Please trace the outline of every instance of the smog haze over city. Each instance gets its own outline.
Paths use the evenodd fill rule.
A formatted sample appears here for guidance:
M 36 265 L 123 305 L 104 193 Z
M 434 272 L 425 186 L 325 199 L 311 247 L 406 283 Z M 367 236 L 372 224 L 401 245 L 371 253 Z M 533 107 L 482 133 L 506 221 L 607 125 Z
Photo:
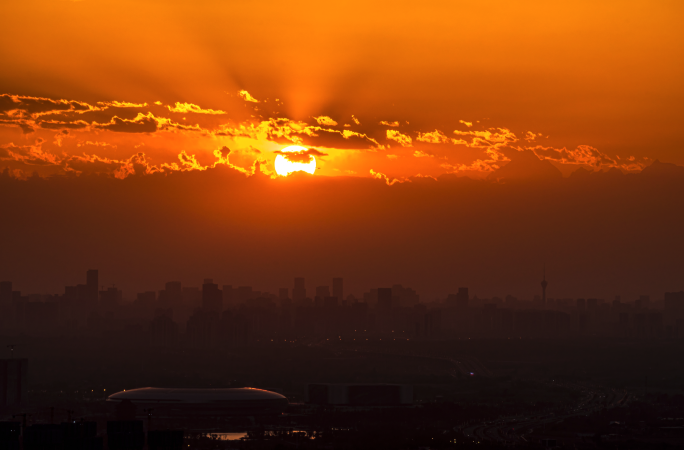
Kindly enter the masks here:
M 0 221 L 0 449 L 212 449 L 677 448 L 684 445 L 684 182 L 684 28 L 684 5 L 673 1 L 356 2 L 175 0 L 23 0 L 0 4 Z

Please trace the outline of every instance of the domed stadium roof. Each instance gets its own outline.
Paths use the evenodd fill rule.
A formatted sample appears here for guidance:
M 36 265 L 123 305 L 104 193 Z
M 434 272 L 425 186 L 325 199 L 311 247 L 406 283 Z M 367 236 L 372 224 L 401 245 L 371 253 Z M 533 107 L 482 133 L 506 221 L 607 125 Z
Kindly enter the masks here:
M 117 402 L 128 400 L 134 403 L 147 403 L 185 405 L 211 405 L 215 406 L 256 403 L 288 403 L 287 398 L 275 392 L 260 389 L 250 388 L 200 389 L 174 388 L 164 388 L 147 387 L 122 391 L 109 396 L 106 401 Z

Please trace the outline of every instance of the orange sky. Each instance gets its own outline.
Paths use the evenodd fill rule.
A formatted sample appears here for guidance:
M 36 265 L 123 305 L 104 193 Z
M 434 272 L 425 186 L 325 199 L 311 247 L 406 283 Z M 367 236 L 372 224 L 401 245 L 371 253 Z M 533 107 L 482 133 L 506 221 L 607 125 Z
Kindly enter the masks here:
M 28 0 L 1 3 L 0 53 L 3 68 L 0 74 L 0 168 L 9 167 L 17 174 L 104 173 L 123 178 L 134 172 L 193 170 L 225 163 L 251 173 L 256 160 L 264 173 L 273 174 L 274 152 L 289 144 L 301 144 L 319 150 L 317 175 L 351 175 L 369 177 L 379 173 L 398 178 L 456 173 L 480 178 L 526 150 L 555 162 L 565 176 L 584 163 L 602 169 L 638 170 L 656 159 L 684 165 L 681 133 L 684 67 L 683 3 L 674 1 L 556 2 L 346 2 L 338 4 L 315 2 L 285 2 L 50 0 Z

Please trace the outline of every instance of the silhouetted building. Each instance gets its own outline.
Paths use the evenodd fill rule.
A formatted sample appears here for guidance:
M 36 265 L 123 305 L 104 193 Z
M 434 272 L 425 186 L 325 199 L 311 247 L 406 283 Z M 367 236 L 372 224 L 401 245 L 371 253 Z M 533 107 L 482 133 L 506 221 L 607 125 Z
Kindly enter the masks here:
M 145 437 L 142 420 L 128 420 L 126 421 L 107 421 L 107 438 L 109 450 L 142 450 L 145 443 Z
M 0 282 L 0 308 L 11 305 L 12 295 L 12 282 L 8 281 Z
M 197 287 L 182 287 L 182 302 L 184 306 L 193 308 L 201 307 L 202 299 L 202 295 L 200 289 Z
M 183 298 L 182 284 L 178 281 L 173 281 L 165 283 L 165 289 L 159 291 L 158 296 L 159 305 L 164 308 L 176 308 L 182 304 Z
M 330 291 L 329 286 L 318 286 L 316 289 L 316 297 L 320 298 L 321 299 L 325 299 L 326 297 L 330 297 Z
M 139 408 L 153 407 L 157 413 L 176 414 L 187 417 L 188 414 L 222 416 L 252 416 L 279 415 L 287 408 L 288 402 L 287 398 L 275 392 L 252 388 L 216 388 L 212 389 L 190 388 L 164 388 L 146 387 L 118 392 L 109 396 L 107 401 L 116 404 L 129 400 Z
M 237 288 L 237 302 L 240 306 L 241 305 L 245 304 L 247 301 L 253 297 L 253 291 L 251 286 L 241 286 Z
M 581 312 L 587 311 L 586 310 L 586 302 L 584 298 L 578 298 L 576 301 L 576 309 Z
M 469 305 L 469 291 L 467 287 L 460 287 L 456 295 L 450 293 L 447 298 L 447 305 L 452 307 L 465 308 Z
M 106 290 L 100 291 L 100 306 L 107 310 L 111 310 L 115 308 L 122 303 L 122 291 L 115 287 L 111 287 Z M 80 291 L 79 294 L 80 297 Z
M 223 298 L 222 293 L 217 284 L 213 283 L 213 279 L 205 279 L 202 288 L 202 309 L 205 311 L 213 311 L 219 313 L 221 313 L 223 309 Z
M 377 288 L 377 305 L 378 309 L 387 310 L 392 308 L 392 288 Z
M 639 300 L 638 298 L 635 302 L 635 307 L 638 308 L 648 308 L 650 305 L 650 296 L 648 295 L 640 295 Z
M 545 268 L 544 266 L 543 275 L 543 281 L 541 282 L 542 292 L 541 304 L 542 308 L 546 308 L 546 289 L 548 284 L 545 277 Z
M 234 294 L 233 290 L 232 285 L 223 285 L 222 287 L 223 305 L 223 309 L 227 309 L 232 307 L 234 303 Z
M 16 411 L 25 406 L 26 402 L 28 367 L 28 359 L 5 359 L 0 361 L 0 411 Z
M 592 314 L 595 314 L 598 308 L 598 299 L 594 298 L 588 298 L 587 301 L 586 305 L 587 307 L 587 311 Z
M 279 288 L 279 298 L 281 301 L 289 298 L 289 292 L 288 288 Z
M 154 346 L 163 347 L 173 347 L 178 343 L 179 329 L 178 324 L 172 320 L 172 310 L 157 309 L 154 319 L 150 323 L 149 331 L 150 333 L 150 344 Z
M 149 450 L 180 450 L 184 448 L 184 430 L 148 430 L 147 437 L 148 446 Z
M 87 278 L 86 283 L 87 290 L 86 299 L 89 309 L 94 309 L 97 305 L 98 301 L 99 279 L 99 273 L 97 269 L 92 269 L 87 271 L 86 278 Z
M 344 299 L 343 292 L 343 278 L 333 278 L 332 283 L 332 296 L 337 298 L 340 302 Z
M 664 306 L 666 313 L 680 313 L 684 312 L 684 290 L 679 292 L 666 292 L 664 295 Z
M 103 446 L 103 437 L 96 437 L 97 431 L 97 423 L 80 421 L 57 424 L 35 424 L 28 427 L 24 430 L 23 443 L 24 450 L 60 450 L 64 449 L 95 450 L 102 450 Z
M 219 314 L 214 311 L 204 311 L 199 309 L 187 320 L 186 330 L 189 345 L 196 348 L 203 348 L 216 345 L 219 341 Z
M 420 302 L 420 298 L 416 291 L 410 288 L 404 288 L 402 285 L 396 284 L 392 286 L 393 305 L 400 307 L 412 307 Z
M 305 279 L 302 277 L 298 277 L 294 279 L 294 288 L 292 292 L 292 299 L 295 301 L 300 301 L 306 299 Z

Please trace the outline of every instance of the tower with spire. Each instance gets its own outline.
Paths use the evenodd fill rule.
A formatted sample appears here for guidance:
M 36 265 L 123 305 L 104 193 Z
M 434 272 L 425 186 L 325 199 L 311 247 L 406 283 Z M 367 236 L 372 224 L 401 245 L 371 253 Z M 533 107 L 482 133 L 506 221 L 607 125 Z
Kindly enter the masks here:
M 548 284 L 545 277 L 545 265 L 544 263 L 543 274 L 543 281 L 541 282 L 542 292 L 542 308 L 546 308 L 546 288 Z

